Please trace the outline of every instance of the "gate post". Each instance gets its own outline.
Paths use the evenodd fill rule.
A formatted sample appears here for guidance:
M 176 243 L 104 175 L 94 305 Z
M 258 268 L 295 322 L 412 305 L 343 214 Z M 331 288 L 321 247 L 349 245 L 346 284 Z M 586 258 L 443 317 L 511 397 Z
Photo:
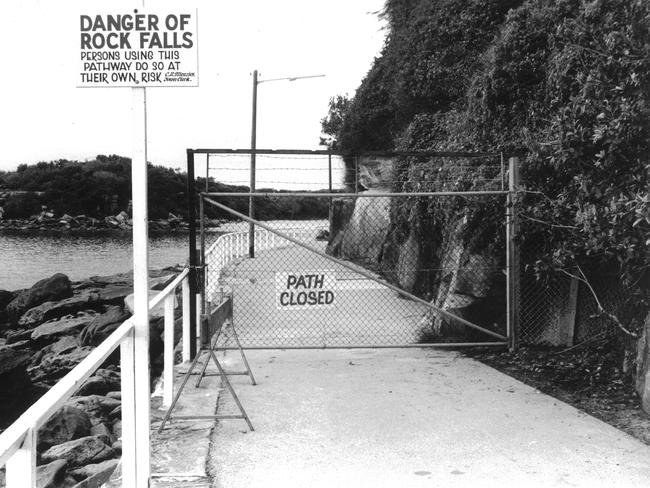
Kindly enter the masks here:
M 517 216 L 517 201 L 516 194 L 519 184 L 519 158 L 515 157 L 511 157 L 508 162 L 509 164 L 509 192 L 507 196 L 506 215 L 506 242 L 507 302 L 507 328 L 508 346 L 510 351 L 514 351 L 517 346 L 517 335 L 519 327 L 519 311 L 520 289 L 519 285 L 520 277 L 519 254 L 519 238 L 518 234 L 519 230 Z
M 190 346 L 189 351 L 190 359 L 195 358 L 197 351 L 196 336 L 196 319 L 197 309 L 196 305 L 197 283 L 197 277 L 196 268 L 197 268 L 195 208 L 194 153 L 193 149 L 187 149 L 187 198 L 188 212 L 189 234 L 189 273 L 188 275 L 190 298 L 189 302 L 190 306 L 189 314 L 190 326 Z

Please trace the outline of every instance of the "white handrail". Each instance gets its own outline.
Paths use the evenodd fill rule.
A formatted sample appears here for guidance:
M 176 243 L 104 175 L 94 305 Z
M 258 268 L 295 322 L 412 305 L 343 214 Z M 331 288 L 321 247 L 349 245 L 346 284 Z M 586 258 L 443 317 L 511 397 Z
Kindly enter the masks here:
M 218 283 L 223 269 L 233 260 L 239 257 L 246 255 L 248 251 L 248 231 L 240 231 L 224 234 L 218 237 L 213 244 L 209 246 L 205 253 L 205 259 L 207 266 L 208 285 L 207 288 L 209 291 L 211 283 Z M 283 239 L 278 239 L 276 234 L 265 229 L 257 229 L 255 233 L 255 239 L 257 250 L 266 250 L 274 248 L 290 246 L 292 243 Z M 294 238 L 298 238 L 314 231 L 312 229 L 295 227 L 277 229 Z
M 39 428 L 57 410 L 65 403 L 87 378 L 91 376 L 97 368 L 119 345 L 122 340 L 133 328 L 132 319 L 127 319 L 84 359 L 50 389 L 0 435 L 0 465 L 5 464 L 9 457 L 16 451 L 31 428 Z
M 6 465 L 7 469 L 6 488 L 35 486 L 36 442 L 37 431 L 79 388 L 119 345 L 123 347 L 133 337 L 134 325 L 131 317 L 124 322 L 103 341 L 85 358 L 30 407 L 0 435 L 0 466 Z M 187 357 L 185 349 L 189 344 L 189 311 L 189 293 L 188 278 L 189 270 L 186 268 L 163 290 L 150 300 L 148 304 L 150 311 L 165 299 L 164 329 L 164 384 L 163 403 L 169 403 L 173 395 L 173 359 L 174 301 L 175 291 L 181 284 L 183 289 L 183 355 Z M 133 372 L 132 367 L 122 364 L 121 380 L 123 388 L 125 383 L 132 381 Z M 129 407 L 123 404 L 123 412 Z
M 189 269 L 185 268 L 177 277 L 158 294 L 153 298 L 149 302 L 149 310 L 155 308 L 165 297 L 171 293 L 180 285 L 182 281 L 189 273 Z

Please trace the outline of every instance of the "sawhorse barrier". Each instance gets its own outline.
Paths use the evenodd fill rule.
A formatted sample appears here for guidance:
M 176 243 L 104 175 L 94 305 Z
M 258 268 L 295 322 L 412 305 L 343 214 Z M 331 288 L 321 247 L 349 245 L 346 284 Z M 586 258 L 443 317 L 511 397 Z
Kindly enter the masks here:
M 233 294 L 223 295 L 222 293 L 220 303 L 214 307 L 208 302 L 208 313 L 203 316 L 201 321 L 200 342 L 200 348 L 184 375 L 181 383 L 159 427 L 159 433 L 163 430 L 167 422 L 173 419 L 177 420 L 222 419 L 241 419 L 245 420 L 250 430 L 255 430 L 246 412 L 228 378 L 231 375 L 248 375 L 252 385 L 256 384 L 253 374 L 241 345 L 232 319 L 233 307 Z M 202 379 L 208 374 L 207 369 L 211 359 L 215 365 L 222 383 L 234 399 L 240 414 L 236 415 L 190 416 L 172 416 L 173 411 L 184 389 L 192 375 L 199 375 L 194 386 L 199 387 Z M 234 339 L 236 346 L 240 353 L 245 369 L 244 371 L 225 371 L 217 356 L 220 338 L 225 335 L 224 331 Z M 199 372 L 195 370 L 201 358 L 205 358 Z

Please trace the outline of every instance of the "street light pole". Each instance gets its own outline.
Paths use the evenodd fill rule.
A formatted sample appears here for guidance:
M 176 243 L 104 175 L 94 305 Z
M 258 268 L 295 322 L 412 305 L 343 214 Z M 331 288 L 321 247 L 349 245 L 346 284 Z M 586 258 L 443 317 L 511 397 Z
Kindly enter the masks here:
M 257 103 L 257 86 L 262 83 L 277 81 L 293 81 L 301 79 L 324 77 L 325 74 L 278 78 L 262 80 L 258 80 L 258 71 L 254 69 L 253 74 L 252 114 L 251 143 L 250 168 L 250 193 L 254 193 L 256 184 L 256 147 Z M 255 234 L 254 225 L 251 221 L 249 224 L 249 258 L 255 258 Z M 249 215 L 250 219 L 254 219 L 255 206 L 254 205 L 254 198 L 252 194 L 249 198 Z
M 250 192 L 255 193 L 256 177 L 256 135 L 257 101 L 258 71 L 254 69 L 253 76 L 252 114 L 251 146 L 250 165 Z M 251 221 L 249 224 L 249 258 L 255 258 L 255 232 L 254 225 Z M 249 217 L 254 220 L 254 198 L 251 194 L 249 198 Z

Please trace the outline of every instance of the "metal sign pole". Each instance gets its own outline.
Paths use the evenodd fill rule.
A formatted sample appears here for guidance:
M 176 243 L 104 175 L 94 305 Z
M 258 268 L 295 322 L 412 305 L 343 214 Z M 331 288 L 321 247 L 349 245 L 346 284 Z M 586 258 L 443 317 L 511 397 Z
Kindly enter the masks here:
M 134 377 L 135 397 L 135 444 L 136 486 L 148 486 L 150 465 L 150 444 L 149 425 L 150 403 L 149 352 L 148 269 L 148 220 L 147 197 L 147 129 L 146 106 L 146 88 L 133 88 L 133 115 L 134 133 L 132 167 L 133 236 L 134 304 L 134 339 L 135 373 Z

